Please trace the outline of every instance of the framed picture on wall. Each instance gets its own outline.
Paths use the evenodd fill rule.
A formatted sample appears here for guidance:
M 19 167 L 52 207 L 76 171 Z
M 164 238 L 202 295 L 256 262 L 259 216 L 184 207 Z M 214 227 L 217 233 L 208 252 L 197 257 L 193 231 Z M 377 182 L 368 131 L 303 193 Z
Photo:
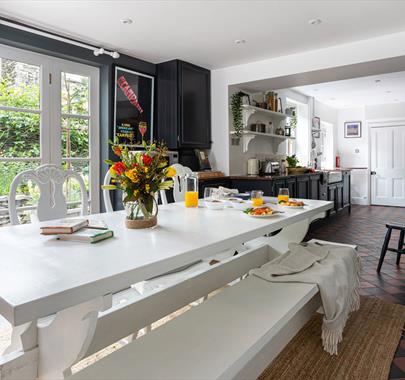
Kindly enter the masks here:
M 118 144 L 130 146 L 139 146 L 142 139 L 142 134 L 144 134 L 144 140 L 153 140 L 153 114 L 154 92 L 154 77 L 120 67 L 115 67 L 115 83 L 114 110 L 114 138 L 118 140 Z
M 347 138 L 360 138 L 361 136 L 361 121 L 352 121 L 348 122 L 345 122 L 344 125 L 344 137 Z

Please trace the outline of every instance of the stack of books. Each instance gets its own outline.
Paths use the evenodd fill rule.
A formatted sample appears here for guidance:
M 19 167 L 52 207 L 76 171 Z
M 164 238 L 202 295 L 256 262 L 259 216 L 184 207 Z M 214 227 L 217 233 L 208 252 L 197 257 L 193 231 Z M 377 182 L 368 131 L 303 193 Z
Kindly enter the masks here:
M 77 218 L 75 219 L 64 219 L 52 222 L 46 225 L 40 226 L 41 234 L 46 235 L 56 235 L 56 238 L 60 240 L 66 240 L 83 242 L 94 243 L 113 237 L 113 231 L 108 229 L 108 228 L 104 222 L 100 220 L 90 220 L 82 218 Z

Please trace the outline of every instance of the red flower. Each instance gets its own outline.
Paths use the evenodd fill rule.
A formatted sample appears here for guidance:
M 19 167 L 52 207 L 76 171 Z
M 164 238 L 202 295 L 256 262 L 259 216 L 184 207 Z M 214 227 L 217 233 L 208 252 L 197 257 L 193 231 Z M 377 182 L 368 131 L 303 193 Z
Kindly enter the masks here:
M 112 166 L 112 170 L 118 174 L 118 175 L 122 175 L 126 170 L 126 165 L 122 162 L 117 162 Z
M 113 148 L 112 148 L 114 153 L 118 156 L 122 155 L 121 154 L 121 148 L 118 146 L 113 146 Z
M 145 166 L 149 166 L 150 165 L 152 161 L 152 157 L 149 156 L 145 154 L 142 155 L 142 160 Z

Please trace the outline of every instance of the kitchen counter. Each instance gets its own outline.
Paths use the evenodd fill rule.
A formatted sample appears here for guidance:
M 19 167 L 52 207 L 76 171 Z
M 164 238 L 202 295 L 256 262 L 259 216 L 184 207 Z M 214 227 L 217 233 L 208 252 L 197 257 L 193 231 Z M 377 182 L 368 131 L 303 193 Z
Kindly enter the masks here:
M 271 180 L 280 179 L 294 177 L 298 177 L 312 175 L 318 175 L 322 173 L 322 171 L 317 171 L 319 172 L 311 173 L 296 174 L 284 175 L 234 175 L 217 177 L 216 176 L 215 179 L 224 180 Z M 211 178 L 206 177 L 208 178 L 199 178 L 199 181 L 202 182 L 211 180 L 214 179 L 215 178 Z

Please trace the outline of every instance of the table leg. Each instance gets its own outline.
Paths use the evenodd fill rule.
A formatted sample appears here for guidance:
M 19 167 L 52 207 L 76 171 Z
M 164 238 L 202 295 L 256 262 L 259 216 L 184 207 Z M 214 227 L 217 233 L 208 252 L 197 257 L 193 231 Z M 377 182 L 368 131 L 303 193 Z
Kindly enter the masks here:
M 112 303 L 112 294 L 103 297 L 99 297 L 81 304 L 63 310 L 51 317 L 45 318 L 38 322 L 38 346 L 39 350 L 38 365 L 38 379 L 44 380 L 49 379 L 55 380 L 62 379 L 71 373 L 70 367 L 81 359 L 86 352 L 93 338 L 98 318 L 99 311 L 103 311 L 111 307 Z

